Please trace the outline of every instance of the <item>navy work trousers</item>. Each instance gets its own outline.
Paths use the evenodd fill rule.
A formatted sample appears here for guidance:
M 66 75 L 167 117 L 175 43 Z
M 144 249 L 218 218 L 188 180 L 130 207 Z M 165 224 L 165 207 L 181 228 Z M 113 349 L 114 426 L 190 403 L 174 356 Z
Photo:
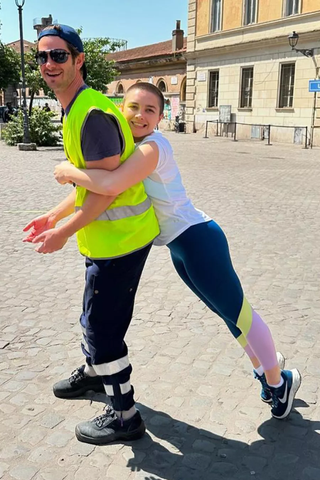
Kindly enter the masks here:
M 124 338 L 132 318 L 135 296 L 146 260 L 151 248 L 151 243 L 149 245 L 137 251 L 122 257 L 106 260 L 97 260 L 86 258 L 86 280 L 83 301 L 83 311 L 80 318 L 83 334 L 82 349 L 88 364 L 92 366 L 98 375 L 102 376 L 106 391 L 112 403 L 115 410 L 120 411 L 128 410 L 134 405 L 133 388 L 130 383 L 130 376 L 132 369 L 128 357 L 128 350 Z

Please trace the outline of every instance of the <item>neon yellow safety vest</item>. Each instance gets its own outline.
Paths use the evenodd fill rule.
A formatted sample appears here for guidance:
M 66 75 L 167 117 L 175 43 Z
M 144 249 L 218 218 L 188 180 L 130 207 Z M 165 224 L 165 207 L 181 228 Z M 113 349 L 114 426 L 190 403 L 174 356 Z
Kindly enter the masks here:
M 152 204 L 145 192 L 142 181 L 119 195 L 111 205 L 94 221 L 77 232 L 78 246 L 81 254 L 96 259 L 114 258 L 128 254 L 142 248 L 151 242 L 159 233 L 159 228 Z M 69 161 L 79 168 L 85 168 L 85 161 L 83 157 L 81 146 L 81 133 L 84 123 L 92 110 L 101 110 L 113 116 L 119 125 L 119 129 L 122 134 L 123 146 L 120 162 L 124 162 L 134 151 L 134 143 L 130 127 L 120 111 L 109 99 L 99 92 L 89 88 L 82 91 L 76 99 L 63 123 L 63 134 L 65 154 Z M 88 191 L 82 187 L 77 186 L 75 206 L 76 210 L 81 208 L 85 201 Z

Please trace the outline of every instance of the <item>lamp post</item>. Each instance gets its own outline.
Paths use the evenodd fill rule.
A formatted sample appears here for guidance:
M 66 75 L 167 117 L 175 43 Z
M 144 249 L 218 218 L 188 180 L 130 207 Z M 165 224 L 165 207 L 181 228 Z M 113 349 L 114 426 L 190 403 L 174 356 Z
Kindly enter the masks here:
M 313 62 L 315 66 L 315 80 L 318 80 L 319 76 L 319 66 L 318 66 L 314 56 L 314 48 L 308 49 L 300 49 L 296 48 L 299 40 L 299 36 L 297 32 L 293 31 L 288 37 L 289 45 L 291 46 L 292 50 L 302 54 L 307 57 L 312 58 Z M 310 148 L 314 147 L 313 146 L 313 142 L 315 125 L 316 112 L 317 106 L 316 107 L 317 101 L 317 92 L 314 92 L 314 96 L 313 105 L 311 125 L 310 144 Z
M 23 29 L 22 16 L 22 10 L 26 0 L 15 0 L 16 6 L 18 7 L 19 17 L 20 41 L 21 61 L 22 83 L 23 108 L 23 143 L 18 145 L 19 150 L 35 150 L 35 145 L 30 142 L 29 126 L 29 122 L 27 110 L 26 95 L 25 68 L 24 55 Z
M 302 54 L 307 57 L 313 57 L 314 55 L 314 48 L 310 49 L 297 49 L 296 46 L 298 43 L 299 39 L 299 35 L 294 30 L 288 37 L 289 45 L 291 46 L 292 50 Z

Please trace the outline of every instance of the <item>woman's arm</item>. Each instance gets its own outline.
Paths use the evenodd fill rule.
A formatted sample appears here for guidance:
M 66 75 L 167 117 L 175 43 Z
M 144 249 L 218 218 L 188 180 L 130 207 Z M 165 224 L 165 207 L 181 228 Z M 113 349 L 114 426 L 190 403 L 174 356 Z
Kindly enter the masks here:
M 146 143 L 138 147 L 128 159 L 116 169 L 112 171 L 108 171 L 99 169 L 78 169 L 68 162 L 63 162 L 59 165 L 55 167 L 54 175 L 57 181 L 62 184 L 72 182 L 87 189 L 88 190 L 99 194 L 111 196 L 116 196 L 149 176 L 155 169 L 158 162 L 159 152 L 157 144 L 152 141 L 150 143 Z

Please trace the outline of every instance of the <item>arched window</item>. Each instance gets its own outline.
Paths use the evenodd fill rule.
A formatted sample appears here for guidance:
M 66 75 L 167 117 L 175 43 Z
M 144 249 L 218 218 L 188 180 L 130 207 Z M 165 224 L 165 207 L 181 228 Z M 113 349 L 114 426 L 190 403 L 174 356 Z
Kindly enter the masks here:
M 162 79 L 160 79 L 157 84 L 157 86 L 162 93 L 163 93 L 167 91 L 167 87 L 165 81 Z
M 185 76 L 181 83 L 180 94 L 180 102 L 186 102 L 186 78 Z
M 124 89 L 122 84 L 120 82 L 117 86 L 116 91 L 117 94 L 122 95 L 124 94 Z

